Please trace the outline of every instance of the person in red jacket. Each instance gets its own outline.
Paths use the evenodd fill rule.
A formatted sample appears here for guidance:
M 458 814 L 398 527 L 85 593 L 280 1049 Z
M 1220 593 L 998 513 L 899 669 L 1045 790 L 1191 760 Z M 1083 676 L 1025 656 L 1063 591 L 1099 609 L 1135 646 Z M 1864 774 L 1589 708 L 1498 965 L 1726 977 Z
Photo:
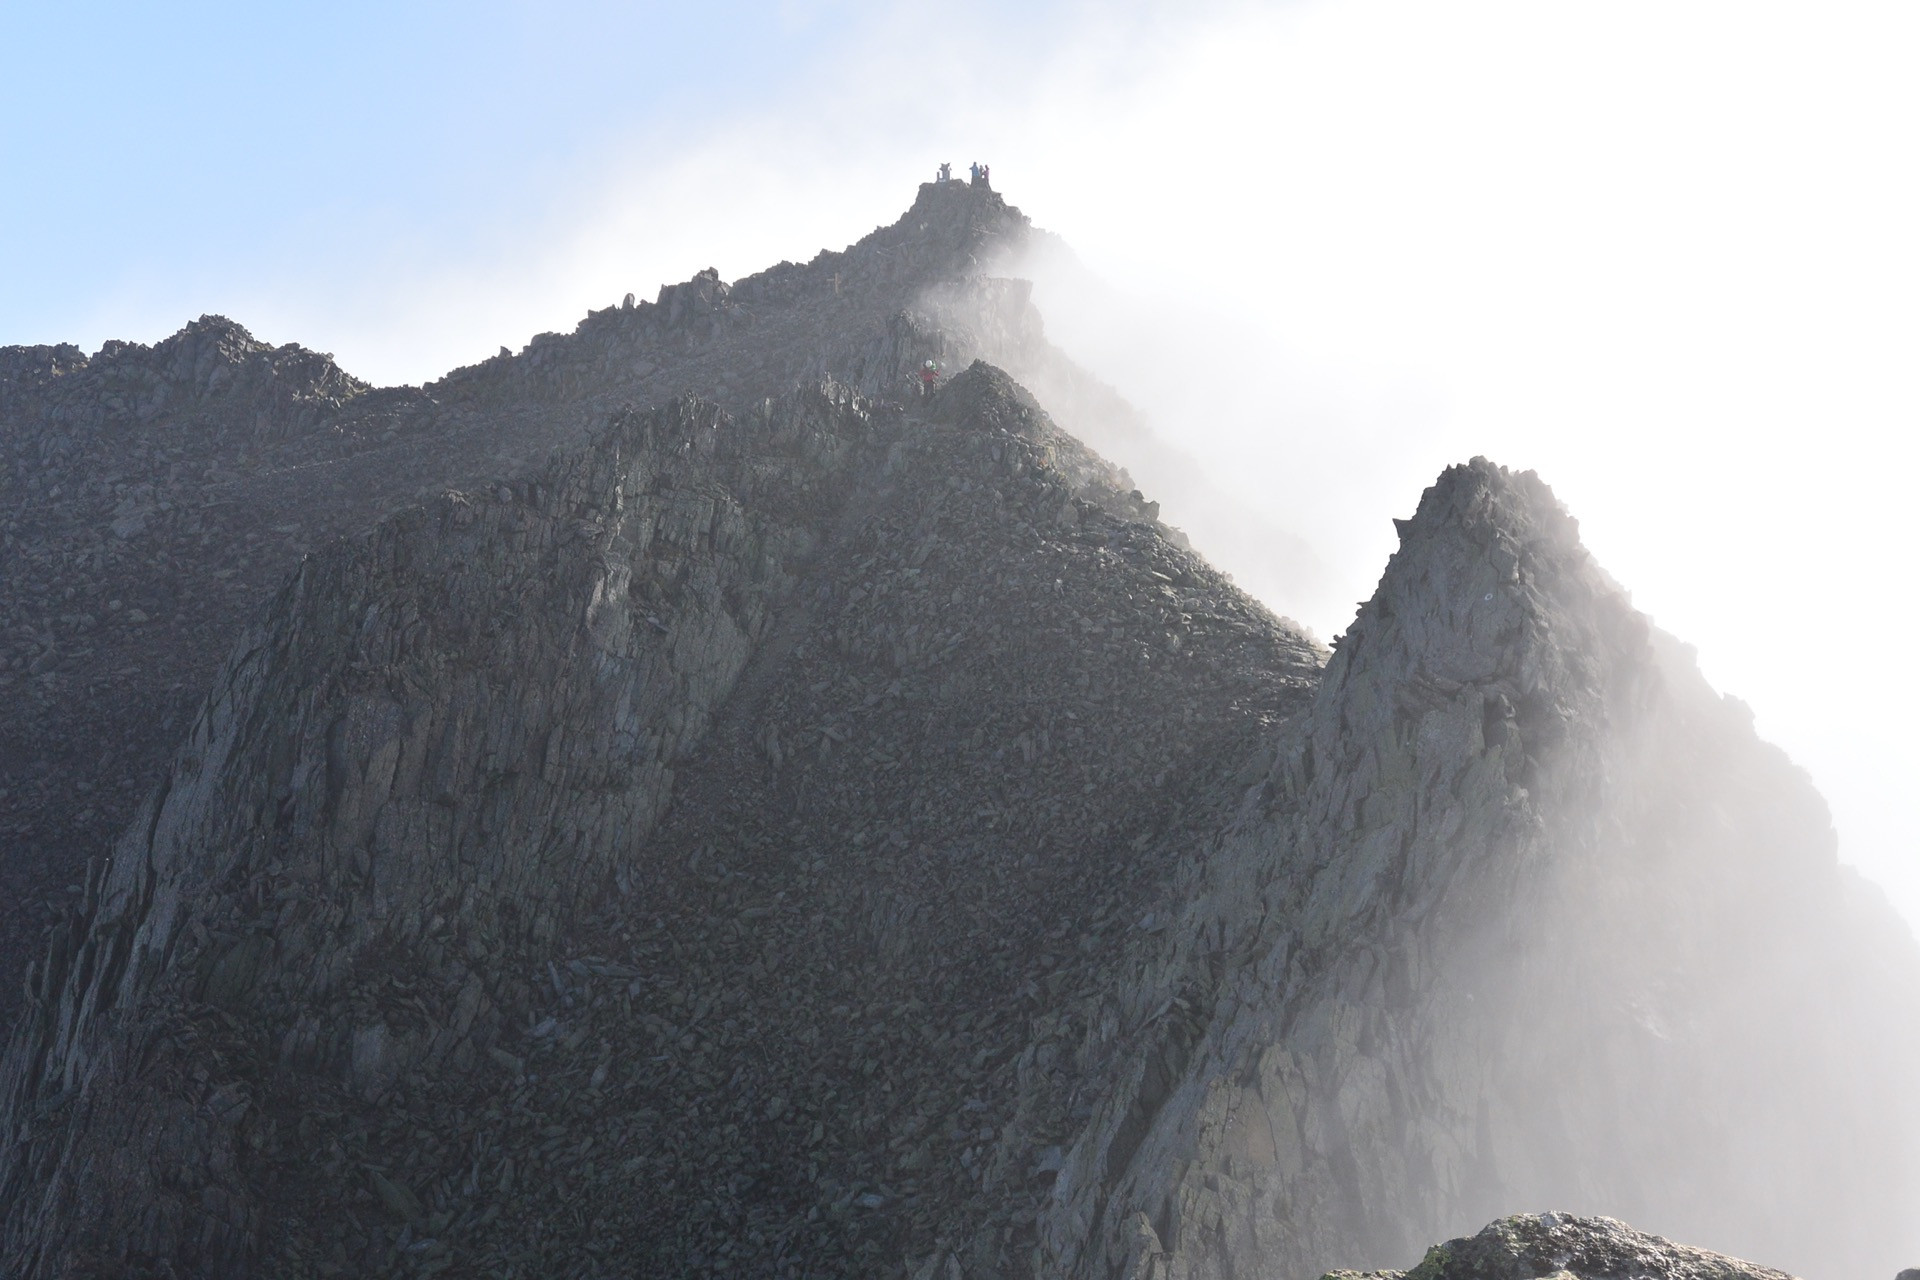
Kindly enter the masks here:
M 938 376 L 938 366 L 936 361 L 929 359 L 924 362 L 919 374 L 923 399 L 930 399 L 934 392 Z

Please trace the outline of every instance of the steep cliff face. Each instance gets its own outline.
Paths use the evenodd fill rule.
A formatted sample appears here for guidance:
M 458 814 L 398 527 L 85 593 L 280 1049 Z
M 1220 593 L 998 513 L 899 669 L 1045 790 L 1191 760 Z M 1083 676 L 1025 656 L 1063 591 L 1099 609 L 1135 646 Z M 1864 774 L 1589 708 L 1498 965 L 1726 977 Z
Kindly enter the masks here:
M 1837 869 L 1826 811 L 1802 774 L 1754 736 L 1745 710 L 1712 694 L 1678 644 L 1651 629 L 1579 546 L 1573 523 L 1537 480 L 1479 462 L 1449 471 L 1425 497 L 1375 595 L 1339 645 L 1310 713 L 1284 734 L 1264 793 L 1185 890 L 1190 903 L 1167 950 L 1110 1021 L 1139 1027 L 1170 1000 L 1182 1013 L 1111 1051 L 1119 1066 L 1103 1112 L 1066 1160 L 1043 1231 L 1055 1266 L 1072 1274 L 1180 1277 L 1312 1275 L 1338 1261 L 1382 1265 L 1517 1201 L 1626 1213 L 1669 1232 L 1823 1274 L 1888 1274 L 1920 1244 L 1915 1205 L 1920 1116 L 1899 1064 L 1911 1060 L 1919 999 L 1912 938 Z

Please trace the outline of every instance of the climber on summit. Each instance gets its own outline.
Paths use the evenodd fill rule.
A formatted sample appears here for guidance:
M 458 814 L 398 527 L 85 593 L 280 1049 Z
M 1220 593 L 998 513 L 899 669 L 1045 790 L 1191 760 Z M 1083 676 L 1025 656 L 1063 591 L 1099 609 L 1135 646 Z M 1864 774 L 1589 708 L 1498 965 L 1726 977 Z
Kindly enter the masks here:
M 971 162 L 969 166 L 970 182 L 977 186 L 981 180 L 984 171 L 981 165 L 976 162 Z
M 951 164 L 948 162 L 943 162 L 938 167 L 938 183 L 943 185 L 951 181 Z
M 924 363 L 919 373 L 922 399 L 930 399 L 934 393 L 938 376 L 938 363 L 932 359 L 928 359 Z

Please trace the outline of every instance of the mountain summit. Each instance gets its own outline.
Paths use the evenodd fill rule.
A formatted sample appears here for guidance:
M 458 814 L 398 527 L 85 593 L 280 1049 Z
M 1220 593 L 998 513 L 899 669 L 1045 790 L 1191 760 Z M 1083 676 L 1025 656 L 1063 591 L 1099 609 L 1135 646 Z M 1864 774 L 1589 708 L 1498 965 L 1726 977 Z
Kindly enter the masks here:
M 9 493 L 10 722 L 46 734 L 15 795 L 16 868 L 88 866 L 34 953 L 0 1076 L 0 1252 L 20 1275 L 674 1275 L 1155 1278 L 1312 1277 L 1334 1266 L 1382 1267 L 1528 1204 L 1605 1214 L 1807 1273 L 1888 1275 L 1916 1254 L 1920 957 L 1904 928 L 1839 868 L 1819 796 L 1595 564 L 1544 482 L 1475 458 L 1425 493 L 1373 598 L 1331 652 L 1216 573 L 1137 486 L 1057 416 L 1135 431 L 1122 404 L 1048 345 L 1023 283 L 989 274 L 1033 229 L 984 187 L 929 183 L 903 219 L 850 247 L 728 284 L 709 272 L 421 388 L 368 389 L 320 357 L 209 319 L 160 347 L 0 351 Z M 202 693 L 174 727 L 150 712 L 189 684 Z M 952 374 L 929 399 L 908 379 L 930 358 Z

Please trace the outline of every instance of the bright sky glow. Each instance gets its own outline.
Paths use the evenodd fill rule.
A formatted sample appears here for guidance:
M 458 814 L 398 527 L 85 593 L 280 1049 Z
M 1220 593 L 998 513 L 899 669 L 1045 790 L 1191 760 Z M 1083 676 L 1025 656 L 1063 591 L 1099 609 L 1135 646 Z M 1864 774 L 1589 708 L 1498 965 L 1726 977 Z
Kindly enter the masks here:
M 1920 923 L 1920 699 L 1903 650 L 1917 629 L 1910 521 L 1920 400 L 1920 8 L 1904 2 L 1315 0 L 1297 4 L 1195 5 L 1172 17 L 1145 6 L 864 4 L 227 7 L 72 6 L 0 9 L 0 342 L 160 338 L 203 310 L 228 313 L 271 341 L 303 341 L 376 381 L 418 381 L 712 263 L 727 277 L 843 244 L 896 215 L 938 161 L 990 160 L 998 186 L 1109 283 L 1099 297 L 1041 281 L 1051 331 L 1215 474 L 1314 544 L 1325 571 L 1268 601 L 1329 635 L 1343 629 L 1394 544 L 1391 526 L 1445 464 L 1479 453 L 1542 473 L 1581 520 L 1589 545 L 1658 623 L 1698 646 L 1709 678 L 1755 707 L 1760 729 L 1807 767 L 1834 807 L 1843 850 Z

